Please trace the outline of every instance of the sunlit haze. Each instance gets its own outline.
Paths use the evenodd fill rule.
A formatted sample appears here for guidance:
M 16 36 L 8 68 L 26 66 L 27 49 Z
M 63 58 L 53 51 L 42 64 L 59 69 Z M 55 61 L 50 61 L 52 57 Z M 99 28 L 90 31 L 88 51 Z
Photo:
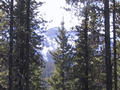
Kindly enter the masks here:
M 40 13 L 41 13 L 43 18 L 48 21 L 50 21 L 50 23 L 48 23 L 47 27 L 48 29 L 51 28 L 60 26 L 60 24 L 64 18 L 65 25 L 66 30 L 67 29 L 71 29 L 69 28 L 73 26 L 79 21 L 77 21 L 77 17 L 75 17 L 73 13 L 68 11 L 66 11 L 62 8 L 65 7 L 71 7 L 67 5 L 65 1 L 66 0 L 41 0 L 45 2 L 45 4 L 43 4 L 43 6 L 39 8 Z

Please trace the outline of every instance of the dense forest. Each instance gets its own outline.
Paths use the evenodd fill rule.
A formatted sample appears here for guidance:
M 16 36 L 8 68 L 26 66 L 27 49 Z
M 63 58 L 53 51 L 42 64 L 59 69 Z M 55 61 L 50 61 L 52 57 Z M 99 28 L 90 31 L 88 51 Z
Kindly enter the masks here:
M 46 58 L 42 55 L 41 51 L 44 47 L 43 42 L 45 41 L 43 33 L 44 33 L 47 26 L 43 25 L 50 21 L 47 21 L 43 16 L 38 14 L 45 11 L 38 11 L 38 7 L 39 8 L 46 3 L 42 0 L 0 0 L 0 90 L 120 90 L 120 30 L 120 0 L 64 0 L 69 7 L 62 8 L 67 12 L 73 12 L 75 17 L 77 17 L 79 23 L 70 27 L 72 28 L 69 30 L 66 29 L 64 20 L 67 16 L 62 20 L 61 19 L 61 24 L 58 28 L 58 33 L 56 38 L 54 38 L 57 45 L 57 49 L 49 51 L 50 57 L 48 57 L 48 61 L 43 60 Z M 71 33 L 74 32 L 76 39 L 70 40 Z M 53 34 L 49 33 L 51 36 Z M 52 57 L 52 61 L 50 60 Z

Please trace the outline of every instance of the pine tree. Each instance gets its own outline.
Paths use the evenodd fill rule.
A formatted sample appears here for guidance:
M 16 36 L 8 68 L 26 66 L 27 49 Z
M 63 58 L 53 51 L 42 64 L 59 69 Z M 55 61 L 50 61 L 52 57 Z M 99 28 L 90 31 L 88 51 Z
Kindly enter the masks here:
M 72 52 L 72 48 L 68 43 L 68 36 L 66 36 L 66 32 L 64 27 L 62 22 L 62 27 L 63 28 L 59 29 L 59 34 L 57 39 L 56 40 L 59 46 L 55 52 L 51 52 L 51 54 L 53 58 L 54 61 L 55 59 L 55 71 L 54 73 L 49 80 L 50 85 L 51 89 L 52 90 L 73 90 L 69 88 L 72 87 L 69 85 L 71 85 L 70 83 L 71 79 L 71 75 L 70 72 L 71 74 L 72 64 L 72 59 L 73 57 Z
M 88 90 L 89 86 L 89 80 L 88 82 L 89 74 L 89 70 L 87 69 L 90 69 L 89 65 L 91 64 L 87 64 L 90 62 L 90 53 L 88 55 L 88 51 L 89 53 L 90 51 L 91 50 L 87 48 L 90 48 L 88 44 L 88 37 L 87 33 L 89 33 L 85 30 L 89 30 L 88 29 L 86 25 L 87 25 L 86 16 L 85 20 L 82 21 L 85 22 L 85 23 L 80 26 L 82 27 L 77 26 L 79 27 L 75 27 L 77 28 L 77 32 L 78 40 L 77 39 L 75 43 L 76 43 L 75 53 L 76 51 L 74 58 L 75 65 L 73 67 L 74 74 L 75 84 L 74 82 L 75 86 L 75 90 L 81 89 L 84 90 Z
M 18 88 L 19 86 L 19 90 L 24 90 L 25 86 L 23 85 L 27 84 L 25 82 L 25 75 L 24 77 L 25 73 L 24 71 L 25 69 L 25 38 L 24 40 L 25 36 L 25 15 L 24 11 L 26 11 L 25 6 L 25 0 L 20 0 L 18 3 L 19 6 L 18 7 L 19 12 L 17 13 L 19 13 L 18 20 L 19 20 L 18 25 L 19 25 L 17 33 L 18 41 L 17 40 L 18 44 L 17 43 L 18 47 L 18 52 L 17 50 L 18 54 L 18 59 L 17 57 L 18 61 L 18 66 L 19 70 L 18 68 L 19 72 L 18 73 L 19 77 L 19 81 L 18 84 L 19 82 Z
M 26 42 L 25 40 L 26 46 L 26 53 L 25 51 L 26 55 L 25 57 L 26 63 L 25 67 L 26 65 L 26 73 L 25 77 L 26 81 L 26 90 L 29 90 L 29 65 L 30 61 L 29 58 L 30 60 L 29 55 L 29 50 L 30 52 L 29 47 L 30 46 L 29 43 L 30 39 L 29 41 L 30 37 L 30 4 L 31 0 L 27 0 L 27 8 L 26 13 L 27 11 L 26 18 Z
M 89 67 L 89 51 L 88 46 L 89 48 L 88 43 L 88 13 L 89 15 L 88 8 L 89 8 L 88 1 L 80 1 L 82 2 L 75 0 L 75 1 L 70 0 L 67 2 L 71 1 L 72 2 L 76 4 L 74 5 L 79 5 L 76 3 L 83 3 L 84 6 L 83 11 L 84 11 L 82 15 L 83 15 L 85 19 L 83 20 L 84 24 L 79 28 L 77 28 L 78 32 L 78 38 L 79 38 L 76 43 L 76 53 L 75 55 L 76 65 L 74 65 L 75 69 L 74 67 L 75 70 L 73 71 L 77 71 L 76 75 L 73 77 L 75 77 L 77 81 L 76 82 L 77 86 L 76 84 L 76 88 L 75 90 L 79 89 L 88 90 L 89 88 L 89 83 L 88 85 L 89 81 L 88 82 L 89 74 L 89 69 L 88 71 Z M 78 71 L 79 73 L 77 76 Z M 80 30 L 81 29 L 83 30 Z
M 20 82 L 15 86 L 18 86 L 23 89 L 30 90 L 34 90 L 45 89 L 44 86 L 44 80 L 42 78 L 42 72 L 44 67 L 44 63 L 43 59 L 41 55 L 38 51 L 42 49 L 41 45 L 42 37 L 41 35 L 37 35 L 36 30 L 40 27 L 38 26 L 39 22 L 40 21 L 37 21 L 35 17 L 38 14 L 34 11 L 39 5 L 40 4 L 33 0 L 29 1 L 30 0 L 22 0 L 24 1 L 20 1 L 16 4 L 21 8 L 17 8 L 18 11 L 15 12 L 19 12 L 20 10 L 20 15 L 21 13 L 22 17 L 17 15 L 17 16 L 16 20 L 21 21 L 17 24 L 20 25 L 20 31 L 18 27 L 16 31 L 16 38 L 17 36 L 16 42 L 16 46 L 18 54 L 16 54 L 17 58 L 21 61 L 17 63 L 18 67 L 18 68 L 15 69 L 18 71 L 20 71 L 18 76 L 20 76 L 17 81 Z M 42 4 L 41 2 L 40 5 Z M 38 75 L 39 73 L 39 77 Z M 21 76 L 22 74 L 22 78 Z
M 85 77 L 86 75 L 84 85 L 85 85 L 84 88 L 85 90 L 89 90 L 88 81 L 88 71 L 89 67 L 88 69 L 89 65 L 88 67 L 89 63 L 89 58 L 88 54 L 89 56 L 88 47 L 88 10 L 86 6 L 85 13 L 85 26 L 84 33 L 84 37 L 85 41 L 84 39 L 85 43 L 85 57 L 84 55 L 85 63 Z M 86 5 L 88 5 L 87 3 Z
M 93 87 L 96 90 L 100 90 L 104 88 L 105 88 L 105 70 L 104 66 L 105 68 L 104 59 L 104 36 L 101 32 L 103 27 L 102 21 L 103 22 L 102 20 L 103 16 L 103 10 L 102 12 L 100 8 L 102 8 L 96 5 L 98 4 L 94 4 L 89 7 L 91 7 L 89 17 L 90 15 L 90 19 L 88 23 L 89 29 L 90 34 L 88 35 L 89 37 L 89 43 L 90 47 L 92 50 L 91 49 L 91 54 L 92 60 L 89 62 L 93 64 L 90 65 L 91 69 L 90 71 L 91 75 L 92 82 L 91 84 L 93 85 L 90 85 L 92 90 Z
M 30 58 L 29 56 L 30 61 L 29 66 L 29 81 L 30 89 L 28 90 L 45 90 L 44 82 L 45 84 L 45 82 L 42 77 L 42 72 L 44 67 L 44 63 L 43 59 L 41 55 L 38 51 L 42 49 L 41 45 L 42 37 L 44 36 L 39 35 L 35 32 L 39 27 L 38 25 L 39 21 L 35 19 L 35 17 L 37 13 L 32 11 L 33 10 L 35 9 L 38 4 L 32 0 L 31 5 L 35 5 L 35 7 L 30 7 L 30 12 L 32 12 L 32 16 L 30 13 L 30 22 L 33 22 L 31 23 L 30 24 L 30 32 L 31 30 L 30 37 L 30 48 L 29 52 Z M 27 33 L 25 32 L 26 28 L 26 17 L 25 19 L 22 28 L 22 32 L 18 31 L 20 29 L 19 24 L 20 24 L 18 18 L 19 20 L 18 8 L 19 4 L 17 0 L 14 10 L 13 8 L 14 24 L 12 21 L 13 25 L 13 29 L 14 28 L 12 32 L 13 44 L 13 51 L 12 55 L 13 59 L 12 72 L 12 79 L 13 83 L 12 86 L 12 90 L 19 90 L 20 71 L 19 73 L 20 67 L 22 68 L 20 69 L 24 69 L 24 72 L 22 74 L 23 78 L 22 78 L 24 85 L 24 86 L 20 87 L 25 89 L 26 85 L 26 79 L 25 81 L 26 73 L 27 73 L 25 70 L 27 69 L 23 66 L 27 66 L 24 64 L 27 64 L 25 58 L 24 59 L 24 63 L 21 63 L 20 65 L 19 61 L 21 57 L 19 57 L 20 53 L 19 55 L 20 50 L 19 52 L 20 46 L 22 50 L 23 47 L 25 52 L 26 51 L 27 51 L 24 45 L 27 43 L 25 43 L 26 39 L 26 35 Z M 10 25 L 8 20 L 10 20 L 11 19 L 7 19 L 10 17 L 7 10 L 8 8 L 9 10 L 8 6 L 8 2 L 3 0 L 3 1 L 2 5 L 0 2 L 0 7 L 2 7 L 2 10 L 0 10 L 0 69 L 1 67 L 0 74 L 0 90 L 7 89 L 9 88 L 9 67 L 9 47 L 10 38 L 8 34 L 9 34 L 9 25 Z M 19 42 L 21 39 L 24 43 L 25 44 L 21 46 L 22 43 Z M 25 12 L 24 12 L 22 16 L 25 17 L 27 13 Z M 25 3 L 25 7 L 24 11 L 27 11 L 26 10 L 26 5 Z M 41 2 L 40 5 L 42 4 Z M 24 56 L 25 57 L 26 53 Z
M 13 37 L 14 41 L 13 46 L 14 44 L 13 51 L 13 65 L 12 69 L 13 73 L 13 79 L 12 77 L 13 82 L 13 86 L 12 90 L 22 90 L 29 87 L 28 86 L 27 84 L 31 85 L 29 90 L 37 90 L 42 89 L 44 90 L 44 80 L 42 78 L 42 73 L 44 65 L 44 62 L 42 57 L 40 53 L 37 52 L 43 48 L 39 47 L 41 46 L 42 36 L 36 35 L 38 34 L 34 31 L 39 28 L 38 23 L 40 22 L 35 19 L 35 15 L 38 13 L 36 13 L 32 10 L 36 9 L 36 6 L 34 7 L 31 6 L 30 8 L 30 12 L 27 9 L 27 1 L 25 0 L 21 1 L 17 1 L 15 6 L 16 6 L 14 10 L 14 22 L 15 22 L 13 26 L 14 26 L 14 32 L 13 30 L 14 35 Z M 38 4 L 32 0 L 31 5 L 39 5 L 39 4 Z M 27 13 L 28 11 L 30 14 L 30 17 L 26 17 Z M 27 60 L 28 53 L 29 54 L 29 64 L 28 64 Z M 28 48 L 27 49 L 26 46 L 28 47 L 28 43 L 29 45 L 30 43 L 29 48 L 29 52 L 28 52 Z M 30 28 L 29 31 L 30 32 L 28 36 L 28 28 Z M 28 37 L 32 37 L 29 39 L 29 43 L 27 38 Z M 27 82 L 26 84 L 26 81 L 29 81 L 29 83 Z M 27 19 L 30 18 L 30 21 Z M 42 3 L 40 3 L 41 6 Z M 22 6 L 20 5 L 23 5 L 23 8 Z M 26 69 L 30 68 L 29 69 L 29 70 Z M 26 76 L 30 75 L 29 76 L 29 77 Z M 31 14 L 32 11 L 32 16 Z M 22 7 L 22 9 L 20 8 Z M 39 73 L 39 77 L 38 75 Z M 28 22 L 30 23 L 27 23 Z
M 104 77 L 105 72 L 104 67 L 105 66 L 104 63 L 104 42 L 103 38 L 104 38 L 102 34 L 101 33 L 103 26 L 103 20 L 102 22 L 103 14 L 103 8 L 100 8 L 102 7 L 97 5 L 102 1 L 98 1 L 90 0 L 92 1 L 87 1 L 81 0 L 83 1 L 75 0 L 65 0 L 70 4 L 71 4 L 77 9 L 79 8 L 77 8 L 76 7 L 80 7 L 80 3 L 88 3 L 86 2 L 90 3 L 87 5 L 88 13 L 86 12 L 77 12 L 77 10 L 76 9 L 76 12 L 78 16 L 78 18 L 87 16 L 87 18 L 89 18 L 86 25 L 85 26 L 85 21 L 87 20 L 83 20 L 81 25 L 79 26 L 77 26 L 78 33 L 77 35 L 79 39 L 76 42 L 76 52 L 75 56 L 76 64 L 74 67 L 74 71 L 77 71 L 76 73 L 74 72 L 75 81 L 77 81 L 73 84 L 77 84 L 75 85 L 79 87 L 75 87 L 76 90 L 79 88 L 83 89 L 85 84 L 83 79 L 80 78 L 86 78 L 84 77 L 88 74 L 84 75 L 84 72 L 85 68 L 84 67 L 83 69 L 81 64 L 86 60 L 81 57 L 85 57 L 85 49 L 84 51 L 85 45 L 85 41 L 87 41 L 83 38 L 85 38 L 85 32 L 83 32 L 85 29 L 86 27 L 89 34 L 87 35 L 86 35 L 88 39 L 87 40 L 88 45 L 86 45 L 88 48 L 88 52 L 90 52 L 86 54 L 88 54 L 89 62 L 88 66 L 89 68 L 88 72 L 89 72 L 88 76 L 89 80 L 89 89 L 91 90 L 95 89 L 98 90 L 102 90 L 100 89 L 104 88 L 105 77 Z M 83 7 L 78 9 L 80 9 L 81 11 L 85 11 L 86 6 Z M 78 81 L 79 81 L 79 85 L 78 86 Z M 102 48 L 100 47 L 101 45 L 102 47 Z M 81 73 L 78 74 L 78 73 L 79 72 Z M 84 25 L 83 23 L 84 21 Z M 78 58 L 79 56 L 79 60 Z M 78 71 L 76 70 L 80 70 Z M 87 49 L 86 50 L 87 52 Z

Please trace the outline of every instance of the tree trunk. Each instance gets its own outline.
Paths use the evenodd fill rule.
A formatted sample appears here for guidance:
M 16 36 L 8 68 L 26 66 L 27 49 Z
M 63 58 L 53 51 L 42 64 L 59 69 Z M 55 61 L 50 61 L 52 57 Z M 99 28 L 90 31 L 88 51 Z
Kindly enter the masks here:
M 10 31 L 9 32 L 10 36 L 10 40 L 9 47 L 10 45 L 9 54 L 9 90 L 12 90 L 12 84 L 13 86 L 12 77 L 13 79 L 12 75 L 12 71 L 13 57 L 13 0 L 11 0 L 10 5 Z
M 112 71 L 111 58 L 111 53 L 110 40 L 110 25 L 109 16 L 110 18 L 109 13 L 109 0 L 104 0 L 104 13 L 105 23 L 104 21 L 105 25 L 105 57 L 106 71 L 106 89 L 108 90 L 112 90 Z
M 25 35 L 24 34 L 24 30 L 22 29 L 26 29 L 24 27 L 24 23 L 25 19 L 23 18 L 25 18 L 24 13 L 25 7 L 24 9 L 25 5 L 24 7 L 25 3 L 24 5 L 24 0 L 20 0 L 19 3 L 19 26 L 20 24 L 18 33 L 19 43 L 19 90 L 24 90 L 24 66 L 25 68 L 24 62 L 25 64 L 24 59 L 25 57 L 24 56 L 25 52 L 24 54 L 24 42 L 25 44 L 24 39 Z

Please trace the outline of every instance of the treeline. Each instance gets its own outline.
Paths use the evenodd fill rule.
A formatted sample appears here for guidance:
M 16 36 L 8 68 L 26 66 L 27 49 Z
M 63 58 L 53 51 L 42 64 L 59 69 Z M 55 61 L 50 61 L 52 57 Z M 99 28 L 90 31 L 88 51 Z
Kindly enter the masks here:
M 45 21 L 42 17 L 39 21 L 36 17 L 38 15 L 37 8 L 41 6 L 44 3 L 42 2 L 37 3 L 36 0 L 1 0 L 0 3 L 0 90 L 48 90 L 46 89 L 55 90 L 113 90 L 120 90 L 120 85 L 119 76 L 120 74 L 119 69 L 120 69 L 119 65 L 119 61 L 120 47 L 119 49 L 120 41 L 120 34 L 119 30 L 120 30 L 119 24 L 120 14 L 119 9 L 120 11 L 120 3 L 114 0 L 112 1 L 106 0 L 100 1 L 102 0 L 66 0 L 67 3 L 73 7 L 69 9 L 70 10 L 74 9 L 75 14 L 81 22 L 73 28 L 76 33 L 78 39 L 74 41 L 75 45 L 74 48 L 69 42 L 69 36 L 64 26 L 64 22 L 61 23 L 61 27 L 59 29 L 59 34 L 56 40 L 57 44 L 58 42 L 58 47 L 56 51 L 50 52 L 54 61 L 55 67 L 54 73 L 51 77 L 47 79 L 48 84 L 44 80 L 43 71 L 45 64 L 42 56 L 38 50 L 42 50 L 41 43 L 43 40 L 43 35 L 38 35 L 36 31 L 40 28 L 39 24 Z M 49 66 L 47 69 L 50 70 Z M 52 72 L 49 73 L 51 76 Z M 47 84 L 49 88 L 46 86 Z

